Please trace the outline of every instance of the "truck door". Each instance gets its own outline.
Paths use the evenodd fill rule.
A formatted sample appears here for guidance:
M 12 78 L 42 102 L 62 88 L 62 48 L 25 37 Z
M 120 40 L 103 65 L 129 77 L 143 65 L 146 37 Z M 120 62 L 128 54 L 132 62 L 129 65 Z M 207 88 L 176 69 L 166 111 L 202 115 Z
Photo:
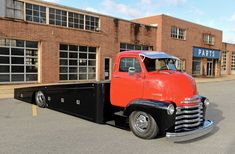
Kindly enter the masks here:
M 111 82 L 111 101 L 112 105 L 123 107 L 126 107 L 129 102 L 135 99 L 142 98 L 143 92 L 143 81 L 142 76 L 143 78 L 142 70 L 138 59 L 134 57 L 122 57 L 121 56 L 119 65 L 118 70 L 114 71 L 113 74 Z M 131 75 L 130 75 L 128 71 L 130 67 L 134 67 L 135 69 L 135 73 Z

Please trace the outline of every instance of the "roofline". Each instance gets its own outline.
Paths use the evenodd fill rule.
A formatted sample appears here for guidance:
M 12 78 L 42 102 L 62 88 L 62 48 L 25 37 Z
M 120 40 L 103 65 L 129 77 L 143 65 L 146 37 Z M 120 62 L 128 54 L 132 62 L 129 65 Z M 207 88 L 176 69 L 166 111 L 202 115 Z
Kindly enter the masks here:
M 133 19 L 134 20 L 142 19 L 156 17 L 163 17 L 163 16 L 171 18 L 182 21 L 182 22 L 186 22 L 192 24 L 200 26 L 207 28 L 212 29 L 219 31 L 221 31 L 223 34 L 223 31 L 219 29 L 207 26 L 197 23 L 195 23 L 191 21 L 189 21 L 179 18 L 164 14 L 160 14 L 158 15 L 146 16 L 144 17 Z
M 62 5 L 57 3 L 49 2 L 48 2 L 44 0 L 18 0 L 24 2 L 32 3 L 36 2 L 35 3 L 47 5 L 52 6 L 58 7 L 62 9 L 65 8 L 63 9 L 74 11 L 86 13 L 92 15 L 92 14 L 94 15 L 106 17 L 120 20 L 125 21 L 131 23 L 138 24 L 151 27 L 154 28 L 158 28 L 149 24 L 144 24 L 140 22 L 137 22 L 121 18 L 112 16 L 111 15 L 107 15 L 100 13 L 95 12 L 81 9 L 73 7 Z
M 226 44 L 233 45 L 235 46 L 235 44 L 226 42 L 222 42 L 222 44 Z

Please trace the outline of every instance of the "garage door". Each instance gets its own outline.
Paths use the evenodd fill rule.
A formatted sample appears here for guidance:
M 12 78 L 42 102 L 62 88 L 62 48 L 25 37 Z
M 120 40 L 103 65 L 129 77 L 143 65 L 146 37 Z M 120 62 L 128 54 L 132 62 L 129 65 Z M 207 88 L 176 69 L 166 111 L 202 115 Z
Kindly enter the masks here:
M 15 83 L 34 82 L 38 80 L 38 42 L 33 41 L 17 40 L 4 39 L 0 39 L 0 83 Z

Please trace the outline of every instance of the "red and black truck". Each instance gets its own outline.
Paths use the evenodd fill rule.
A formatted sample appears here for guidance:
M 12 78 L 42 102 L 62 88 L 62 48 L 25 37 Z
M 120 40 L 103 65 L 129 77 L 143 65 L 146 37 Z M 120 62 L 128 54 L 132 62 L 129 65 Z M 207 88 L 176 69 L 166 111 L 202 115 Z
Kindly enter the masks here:
M 175 142 L 186 141 L 202 136 L 208 133 L 212 130 L 214 125 L 213 121 L 205 119 L 206 110 L 209 104 L 209 100 L 205 97 L 199 95 L 194 79 L 188 74 L 178 71 L 175 66 L 177 58 L 164 52 L 152 51 L 126 51 L 118 54 L 115 61 L 112 77 L 110 82 L 101 82 L 69 84 L 50 85 L 46 86 L 30 87 L 15 89 L 15 99 L 31 103 L 35 103 L 42 108 L 46 107 L 83 118 L 101 124 L 111 124 L 119 127 L 130 128 L 133 133 L 137 136 L 144 139 L 152 139 L 159 135 L 164 135 L 169 139 Z

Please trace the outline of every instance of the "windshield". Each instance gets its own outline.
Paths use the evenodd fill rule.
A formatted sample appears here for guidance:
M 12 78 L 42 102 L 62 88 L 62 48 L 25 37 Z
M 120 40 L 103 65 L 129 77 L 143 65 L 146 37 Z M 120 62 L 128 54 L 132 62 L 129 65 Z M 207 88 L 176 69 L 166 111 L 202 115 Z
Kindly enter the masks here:
M 146 68 L 148 72 L 158 71 L 165 70 L 175 70 L 175 71 L 177 70 L 175 64 L 175 60 L 173 59 L 152 59 L 145 57 L 144 62 Z

